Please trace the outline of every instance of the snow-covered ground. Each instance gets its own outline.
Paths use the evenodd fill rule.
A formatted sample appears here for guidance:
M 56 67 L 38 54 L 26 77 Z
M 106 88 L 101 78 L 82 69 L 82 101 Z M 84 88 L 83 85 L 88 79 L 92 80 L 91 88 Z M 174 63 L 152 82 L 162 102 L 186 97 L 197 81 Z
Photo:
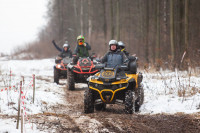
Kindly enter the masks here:
M 144 86 L 145 100 L 143 105 L 140 112 L 145 114 L 148 113 L 154 114 L 159 113 L 168 113 L 173 114 L 179 112 L 187 113 L 188 114 L 193 113 L 200 112 L 200 73 L 198 74 L 194 74 L 197 76 L 192 76 L 186 72 L 176 70 L 175 72 L 167 71 L 163 71 L 151 73 L 145 73 L 144 71 L 144 78 L 143 82 Z
M 4 60 L 0 60 L 0 115 L 9 115 L 7 116 L 17 115 L 18 104 L 19 90 L 19 83 L 23 75 L 25 81 L 23 87 L 23 96 L 25 96 L 23 108 L 25 107 L 24 111 L 28 114 L 25 118 L 29 115 L 37 114 L 49 109 L 49 107 L 59 104 L 67 104 L 65 98 L 65 94 L 64 90 L 60 90 L 61 86 L 53 83 L 53 71 L 54 59 L 32 60 Z M 200 112 L 200 74 L 196 73 L 195 76 L 191 76 L 186 72 L 182 72 L 178 71 L 174 72 L 168 71 L 154 72 L 148 73 L 144 71 L 142 76 L 144 76 L 143 81 L 145 97 L 144 103 L 140 110 L 140 114 L 150 114 L 165 113 L 172 114 L 176 113 L 181 112 L 188 114 L 193 113 Z M 16 119 L 0 119 L 0 132 L 18 132 L 21 131 L 16 129 Z M 31 125 L 27 119 L 25 126 L 25 129 L 29 132 L 42 132 L 37 129 L 35 124 Z M 35 101 L 33 104 L 33 91 L 32 87 L 33 81 L 33 73 L 36 77 L 36 92 Z M 6 87 L 10 85 L 11 82 L 12 89 L 5 90 Z M 10 70 L 12 74 L 10 83 Z
M 65 102 L 64 98 L 65 94 L 63 90 L 60 90 L 59 85 L 56 84 L 52 82 L 52 81 L 47 84 L 46 80 L 52 80 L 53 72 L 54 59 L 45 59 L 43 60 L 26 60 L 22 61 L 20 60 L 0 61 L 0 74 L 1 72 L 0 79 L 0 115 L 17 115 L 18 103 L 20 83 L 21 79 L 22 81 L 22 76 L 24 76 L 24 81 L 23 90 L 22 90 L 25 97 L 24 102 L 25 111 L 27 114 L 27 116 L 30 115 L 41 113 L 45 110 L 47 110 L 50 106 L 58 104 L 61 104 Z M 0 132 L 5 132 L 7 131 L 13 133 L 17 132 L 16 127 L 16 120 L 10 119 L 11 120 L 5 119 L 7 120 L 0 120 Z M 33 74 L 35 74 L 36 80 L 36 85 L 35 100 L 33 104 L 33 101 Z M 36 130 L 35 125 L 30 124 L 30 120 L 29 122 L 28 120 L 26 125 L 25 123 L 26 129 L 31 129 L 30 126 L 31 127 L 35 130 L 30 130 L 36 132 L 42 132 Z M 5 90 L 6 86 L 10 86 L 10 71 L 12 75 L 11 78 L 11 84 L 12 88 L 7 90 Z M 27 130 L 27 133 L 31 131 Z

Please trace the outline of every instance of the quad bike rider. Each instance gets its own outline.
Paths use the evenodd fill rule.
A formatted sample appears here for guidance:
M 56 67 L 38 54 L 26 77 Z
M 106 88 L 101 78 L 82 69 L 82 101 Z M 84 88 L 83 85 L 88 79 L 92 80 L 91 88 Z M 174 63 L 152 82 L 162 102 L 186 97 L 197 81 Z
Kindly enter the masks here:
M 125 52 L 123 53 L 127 56 L 129 56 L 129 54 L 126 50 L 125 48 L 125 44 L 121 41 L 119 41 L 118 44 L 119 49 L 123 52 Z
M 87 83 L 87 80 L 86 80 L 90 75 L 94 74 L 100 70 L 95 69 L 95 64 L 93 62 L 93 58 L 95 58 L 95 56 L 93 55 L 89 56 L 89 54 L 88 50 L 92 49 L 91 48 L 87 42 L 86 44 L 84 37 L 81 35 L 77 37 L 77 43 L 78 43 L 74 51 L 73 60 L 67 67 L 67 89 L 72 90 L 76 89 L 75 88 L 75 83 Z
M 92 76 L 91 75 L 88 79 L 88 89 L 86 89 L 84 96 L 84 112 L 87 113 L 93 113 L 94 111 L 94 107 L 97 111 L 101 110 L 105 110 L 106 106 L 106 104 L 124 104 L 125 106 L 125 113 L 130 114 L 131 114 L 136 111 L 139 111 L 139 109 L 143 102 L 144 96 L 144 92 L 143 88 L 141 84 L 143 78 L 141 73 L 134 74 L 135 72 L 135 65 L 131 63 L 129 59 L 125 58 L 124 57 L 124 53 L 119 50 L 114 49 L 113 47 L 117 47 L 118 45 L 116 41 L 114 40 L 109 41 L 110 51 L 103 57 L 102 62 L 107 64 L 97 65 L 96 64 L 96 68 L 101 68 L 101 71 Z
M 59 79 L 63 78 L 67 78 L 67 65 L 71 62 L 72 52 L 71 52 L 69 44 L 68 45 L 65 41 L 65 45 L 64 43 L 63 48 L 60 48 L 60 47 L 56 45 L 55 41 L 53 40 L 52 42 L 58 51 L 60 51 L 60 54 L 56 57 L 55 62 L 56 64 L 54 66 L 54 82 L 58 84 L 59 84 Z
M 138 59 L 138 58 L 134 56 L 136 56 L 135 53 L 132 57 L 129 53 L 129 52 L 126 51 L 125 44 L 121 41 L 119 41 L 118 44 L 119 49 L 124 53 L 129 60 L 129 64 L 130 62 L 132 66 L 132 70 L 134 68 L 136 69 L 131 71 L 133 72 L 131 73 L 136 74 L 138 65 L 137 63 Z

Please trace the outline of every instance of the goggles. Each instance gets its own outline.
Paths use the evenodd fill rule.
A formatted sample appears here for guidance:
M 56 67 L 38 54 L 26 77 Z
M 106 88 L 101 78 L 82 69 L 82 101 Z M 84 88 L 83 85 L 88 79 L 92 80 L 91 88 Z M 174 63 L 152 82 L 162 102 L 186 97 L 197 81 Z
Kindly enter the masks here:
M 84 41 L 83 39 L 79 39 L 78 41 L 79 45 L 83 45 Z

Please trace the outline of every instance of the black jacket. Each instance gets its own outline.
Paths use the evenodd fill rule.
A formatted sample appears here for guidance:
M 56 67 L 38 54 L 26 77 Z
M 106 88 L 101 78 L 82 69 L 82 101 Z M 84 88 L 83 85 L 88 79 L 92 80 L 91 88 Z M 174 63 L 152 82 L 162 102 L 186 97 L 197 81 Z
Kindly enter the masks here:
M 72 53 L 70 49 L 70 48 L 69 46 L 67 51 L 64 50 L 64 48 L 59 48 L 61 47 L 57 46 L 55 42 L 53 40 L 53 43 L 56 49 L 61 52 L 58 56 L 63 57 L 61 58 L 70 57 L 71 58 L 72 57 Z

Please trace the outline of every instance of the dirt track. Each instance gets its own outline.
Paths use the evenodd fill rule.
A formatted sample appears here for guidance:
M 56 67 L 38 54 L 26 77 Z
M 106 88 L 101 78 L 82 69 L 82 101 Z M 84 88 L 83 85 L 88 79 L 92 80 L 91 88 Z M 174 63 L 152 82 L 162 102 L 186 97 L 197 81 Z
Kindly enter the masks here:
M 123 106 L 117 105 L 109 105 L 105 111 L 101 111 L 97 112 L 97 111 L 91 114 L 83 114 L 83 100 L 84 88 L 80 88 L 80 86 L 76 86 L 77 90 L 71 91 L 66 90 L 66 105 L 60 105 L 54 106 L 50 108 L 45 112 L 41 114 L 33 115 L 31 119 L 34 120 L 33 121 L 41 131 L 45 131 L 49 132 L 50 131 L 58 133 L 78 132 L 96 132 L 105 133 L 109 132 L 120 133 L 155 133 L 159 132 L 166 133 L 200 133 L 200 114 L 189 115 L 181 114 L 181 113 L 173 115 L 164 114 L 150 115 L 141 115 L 140 113 L 129 115 L 130 114 L 125 114 L 123 110 Z M 65 89 L 65 85 L 59 89 Z M 2 118 L 8 118 L 4 116 L 0 116 Z M 9 116 L 12 118 L 17 116 Z
M 71 104 L 63 105 L 59 105 L 56 107 L 52 107 L 55 113 L 46 113 L 36 116 L 39 117 L 43 117 L 42 122 L 37 120 L 36 119 L 36 123 L 40 123 L 40 128 L 42 129 L 54 128 L 56 132 L 102 132 L 102 133 L 106 132 L 127 133 L 127 132 L 134 133 L 136 132 L 143 133 L 147 132 L 154 133 L 160 132 L 165 133 L 200 133 L 200 114 L 189 115 L 181 114 L 181 113 L 173 115 L 162 114 L 152 115 L 141 115 L 140 113 L 131 115 L 125 114 L 123 110 L 123 106 L 117 105 L 112 105 L 108 106 L 106 110 L 104 111 L 95 112 L 91 114 L 83 114 L 83 97 L 84 89 L 77 87 L 76 91 L 70 91 L 66 90 L 66 101 Z

